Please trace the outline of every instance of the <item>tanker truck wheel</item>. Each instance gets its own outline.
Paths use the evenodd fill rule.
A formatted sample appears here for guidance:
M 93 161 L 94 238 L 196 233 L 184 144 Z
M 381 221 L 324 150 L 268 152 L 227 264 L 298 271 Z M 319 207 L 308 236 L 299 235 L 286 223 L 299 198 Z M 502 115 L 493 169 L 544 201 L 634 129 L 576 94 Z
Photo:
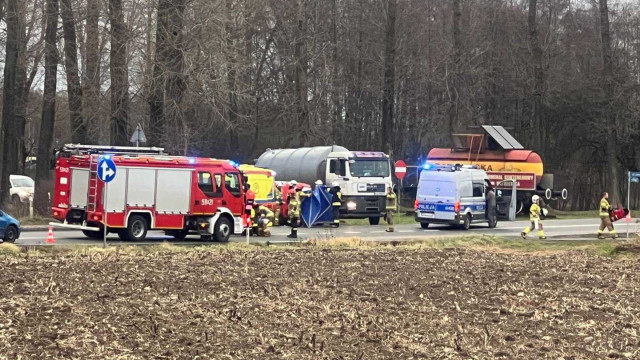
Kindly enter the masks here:
M 369 224 L 372 225 L 379 225 L 380 221 L 380 217 L 369 217 Z

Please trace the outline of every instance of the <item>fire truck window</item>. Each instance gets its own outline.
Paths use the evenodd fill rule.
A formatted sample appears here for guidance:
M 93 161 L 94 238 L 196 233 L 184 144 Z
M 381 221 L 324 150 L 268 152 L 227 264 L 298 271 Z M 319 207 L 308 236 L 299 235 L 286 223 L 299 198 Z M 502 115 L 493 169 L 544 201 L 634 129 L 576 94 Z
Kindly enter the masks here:
M 216 174 L 214 175 L 216 187 L 216 196 L 222 196 L 222 175 L 220 174 Z
M 211 196 L 214 194 L 214 188 L 212 180 L 211 174 L 207 172 L 199 172 L 198 175 L 198 186 L 206 195 Z
M 225 173 L 225 186 L 230 193 L 235 196 L 240 196 L 241 192 L 240 189 L 240 184 L 238 174 L 229 173 Z

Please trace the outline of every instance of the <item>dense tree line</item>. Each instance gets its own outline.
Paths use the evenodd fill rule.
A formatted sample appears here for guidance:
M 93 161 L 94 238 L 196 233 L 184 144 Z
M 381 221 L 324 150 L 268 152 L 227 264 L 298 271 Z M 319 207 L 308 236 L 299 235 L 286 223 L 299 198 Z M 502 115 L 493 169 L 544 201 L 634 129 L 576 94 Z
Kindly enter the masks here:
M 37 156 L 40 208 L 44 211 L 52 148 L 68 142 L 126 145 L 135 126 L 142 123 L 151 145 L 166 147 L 171 153 L 213 156 L 249 162 L 267 148 L 341 143 L 352 149 L 380 149 L 413 163 L 421 163 L 430 148 L 449 145 L 450 132 L 466 132 L 471 125 L 492 124 L 507 126 L 522 143 L 542 154 L 547 172 L 556 173 L 556 182 L 570 189 L 571 199 L 561 206 L 574 209 L 593 208 L 601 191 L 609 189 L 616 204 L 624 197 L 626 171 L 640 168 L 639 92 L 640 88 L 640 5 L 631 1 L 525 0 L 3 0 L 1 16 L 5 26 L 2 131 L 3 166 L 0 193 L 5 197 L 8 175 L 22 170 L 26 156 Z M 640 196 L 634 196 L 635 207 L 640 206 Z

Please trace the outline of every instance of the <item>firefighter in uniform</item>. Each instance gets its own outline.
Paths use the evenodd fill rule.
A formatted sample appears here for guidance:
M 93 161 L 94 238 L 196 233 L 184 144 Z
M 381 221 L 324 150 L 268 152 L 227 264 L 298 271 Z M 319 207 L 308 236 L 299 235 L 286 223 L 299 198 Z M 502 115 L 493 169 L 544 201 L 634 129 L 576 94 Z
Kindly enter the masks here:
M 257 230 L 257 236 L 269 237 L 271 235 L 268 228 L 273 225 L 274 213 L 264 205 L 257 206 L 257 217 L 256 222 L 258 227 Z
M 289 223 L 291 227 L 291 233 L 287 236 L 290 238 L 297 238 L 297 230 L 300 212 L 299 208 L 300 202 L 299 203 L 300 198 L 296 190 L 297 182 L 294 180 L 289 183 L 289 188 L 287 198 L 288 211 L 288 215 Z
M 617 239 L 617 235 L 610 217 L 611 215 L 612 208 L 608 201 L 608 193 L 604 192 L 600 201 L 599 208 L 599 214 L 601 221 L 598 231 L 598 239 L 604 239 L 603 233 L 605 229 L 608 229 L 613 239 Z
M 255 193 L 251 189 L 249 184 L 245 182 L 245 209 L 243 217 L 245 218 L 247 228 L 252 227 L 252 231 L 254 228 L 252 223 L 255 216 L 254 213 L 255 197 Z
M 342 204 L 342 198 L 341 189 L 338 182 L 334 182 L 330 191 L 332 198 L 332 203 L 333 225 L 335 227 L 339 227 L 340 223 L 340 208 Z
M 532 204 L 530 208 L 530 218 L 531 224 L 529 227 L 525 228 L 521 235 L 523 239 L 526 239 L 527 234 L 533 230 L 537 228 L 539 229 L 538 234 L 540 239 L 546 239 L 543 229 L 543 225 L 541 221 L 542 210 L 539 204 L 541 198 L 537 195 L 532 195 Z
M 388 187 L 386 197 L 386 218 L 388 226 L 385 232 L 394 232 L 394 214 L 397 210 L 397 199 L 391 187 Z

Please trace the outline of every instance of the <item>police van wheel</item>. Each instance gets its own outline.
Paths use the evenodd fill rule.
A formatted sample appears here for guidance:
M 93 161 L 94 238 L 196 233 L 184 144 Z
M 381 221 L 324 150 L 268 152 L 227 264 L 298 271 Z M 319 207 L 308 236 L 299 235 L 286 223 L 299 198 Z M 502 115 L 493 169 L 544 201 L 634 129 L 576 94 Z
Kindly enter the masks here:
M 148 225 L 145 218 L 139 215 L 132 215 L 129 219 L 125 233 L 128 240 L 138 241 L 139 240 L 145 240 L 148 229 Z
M 465 230 L 469 230 L 471 222 L 471 215 L 467 214 L 465 217 L 464 223 L 462 225 L 462 229 Z
M 231 234 L 232 228 L 231 223 L 227 217 L 220 217 L 215 225 L 214 232 L 213 236 L 215 241 L 222 242 L 228 242 Z
M 429 223 L 420 223 L 421 228 L 423 229 L 427 229 L 429 227 Z
M 369 224 L 372 225 L 379 225 L 380 221 L 380 217 L 369 217 Z

